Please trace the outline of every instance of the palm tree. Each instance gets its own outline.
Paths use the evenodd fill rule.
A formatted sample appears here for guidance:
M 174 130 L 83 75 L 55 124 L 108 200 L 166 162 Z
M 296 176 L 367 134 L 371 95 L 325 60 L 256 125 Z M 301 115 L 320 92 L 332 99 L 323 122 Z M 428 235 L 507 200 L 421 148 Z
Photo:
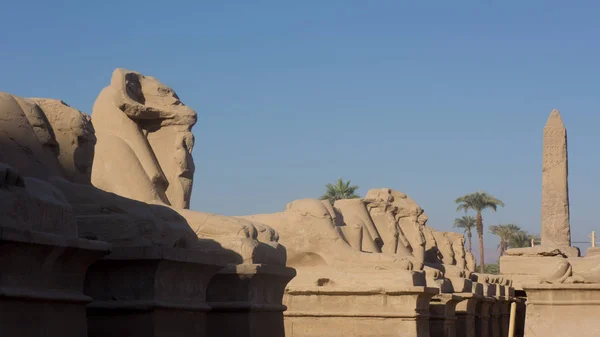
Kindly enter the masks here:
M 337 178 L 339 179 L 333 184 L 330 183 L 326 185 L 326 192 L 319 198 L 322 200 L 329 200 L 333 204 L 336 200 L 345 199 L 360 198 L 360 196 L 354 193 L 358 190 L 359 186 L 353 185 L 355 186 L 350 186 L 351 180 L 345 181 L 341 178 Z
M 489 231 L 492 234 L 499 236 L 500 240 L 499 251 L 500 249 L 500 256 L 503 256 L 505 252 L 509 246 L 509 241 L 520 232 L 522 232 L 521 228 L 514 224 L 506 224 L 502 225 L 496 225 L 490 226 Z
M 530 234 L 526 231 L 525 230 L 521 230 L 518 232 L 514 234 L 508 241 L 508 248 L 517 248 L 530 247 L 531 245 L 531 240 L 539 240 L 539 236 Z
M 480 262 L 480 271 L 484 273 L 484 255 L 483 232 L 483 224 L 482 211 L 489 208 L 496 212 L 497 206 L 504 206 L 504 203 L 500 200 L 482 191 L 465 195 L 456 199 L 455 202 L 458 204 L 457 211 L 465 211 L 472 210 L 476 211 L 476 228 L 479 240 Z
M 470 253 L 472 250 L 472 228 L 475 227 L 476 221 L 474 217 L 472 216 L 465 215 L 464 217 L 458 218 L 455 219 L 453 227 L 463 229 L 466 234 L 467 234 L 469 251 Z

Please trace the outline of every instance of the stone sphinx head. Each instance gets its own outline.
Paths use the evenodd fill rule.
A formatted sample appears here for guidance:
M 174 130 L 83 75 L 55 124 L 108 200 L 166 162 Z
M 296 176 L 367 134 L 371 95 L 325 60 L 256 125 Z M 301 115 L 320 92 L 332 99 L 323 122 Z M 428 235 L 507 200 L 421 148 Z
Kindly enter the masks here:
M 455 261 L 457 266 L 462 269 L 466 269 L 466 253 L 464 243 L 465 245 L 465 239 L 463 234 L 451 232 L 445 232 L 446 235 L 451 243 L 454 254 Z
M 432 231 L 435 238 L 439 252 L 440 252 L 441 258 L 443 263 L 449 265 L 455 265 L 455 256 L 451 241 L 444 232 Z
M 391 212 L 397 225 L 404 236 L 408 241 L 412 255 L 419 261 L 424 261 L 424 254 L 425 238 L 422 231 L 427 222 L 428 218 L 421 207 L 404 193 L 387 188 L 381 188 L 368 190 L 365 200 L 369 203 L 370 213 L 384 205 L 386 212 Z
M 43 112 L 49 123 L 52 138 L 55 142 L 56 146 L 54 150 L 59 163 L 62 169 L 64 177 L 73 182 L 85 184 L 90 184 L 92 166 L 94 157 L 94 149 L 96 142 L 95 131 L 89 116 L 71 107 L 62 101 L 53 99 L 46 99 L 34 98 L 28 100 L 37 105 Z M 45 145 L 52 146 L 51 142 L 44 143 L 43 138 L 39 140 Z
M 476 261 L 474 255 L 473 256 L 472 252 L 465 252 L 465 257 L 466 269 L 472 272 L 475 272 L 476 270 Z
M 151 182 L 155 193 L 165 202 L 177 208 L 189 208 L 193 177 L 195 167 L 191 153 L 194 143 L 194 137 L 191 131 L 197 120 L 197 115 L 194 110 L 183 104 L 173 89 L 152 77 L 143 75 L 137 72 L 118 68 L 113 72 L 111 84 L 102 91 L 94 105 L 93 120 L 99 140 L 109 139 L 108 135 L 122 140 L 136 155 L 136 159 L 143 168 L 143 172 Z M 106 166 L 98 169 L 99 175 L 105 174 Z M 107 146 L 105 151 L 110 151 L 110 146 Z

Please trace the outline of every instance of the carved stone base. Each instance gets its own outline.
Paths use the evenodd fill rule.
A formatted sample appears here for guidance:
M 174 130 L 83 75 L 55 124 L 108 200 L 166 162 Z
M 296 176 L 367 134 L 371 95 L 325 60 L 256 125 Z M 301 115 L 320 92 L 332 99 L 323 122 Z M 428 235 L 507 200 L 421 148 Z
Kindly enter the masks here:
M 435 296 L 431 299 L 429 307 L 430 317 L 430 332 L 431 336 L 448 337 L 457 337 L 456 323 L 457 319 L 455 313 L 456 304 L 463 300 L 463 298 L 454 294 L 440 294 Z
M 525 331 L 525 337 L 539 337 L 543 336 L 562 337 L 593 337 L 600 336 L 600 327 L 597 323 L 597 317 L 600 317 L 600 284 L 541 284 L 539 285 L 528 285 L 524 286 L 527 296 L 527 305 Z
M 89 337 L 137 337 L 193 337 L 206 336 L 206 314 L 210 308 L 206 302 L 206 290 L 211 277 L 224 267 L 217 255 L 185 249 L 150 247 L 114 248 L 112 254 L 92 265 L 87 274 L 85 292 L 95 300 L 88 307 Z
M 319 287 L 299 289 L 287 289 L 284 301 L 290 310 L 284 313 L 285 321 L 286 337 L 390 337 L 395 336 L 418 337 L 430 337 L 429 322 L 429 302 L 431 297 L 439 293 L 439 289 L 420 286 L 397 287 L 394 289 L 368 288 L 368 285 L 362 285 L 353 290 L 347 289 L 324 289 Z
M 294 269 L 281 266 L 253 264 L 243 264 L 239 265 L 230 265 L 223 269 L 211 279 L 207 292 L 208 303 L 211 308 L 208 317 L 208 336 L 215 337 L 221 336 L 242 337 L 284 337 L 283 312 L 286 308 L 282 303 L 283 294 L 288 283 L 296 274 Z
M 70 239 L 50 234 L 0 227 L 0 336 L 36 337 L 87 337 L 86 304 L 92 300 L 83 294 L 83 288 L 86 270 L 96 260 L 108 253 L 110 245 L 104 242 L 79 239 Z

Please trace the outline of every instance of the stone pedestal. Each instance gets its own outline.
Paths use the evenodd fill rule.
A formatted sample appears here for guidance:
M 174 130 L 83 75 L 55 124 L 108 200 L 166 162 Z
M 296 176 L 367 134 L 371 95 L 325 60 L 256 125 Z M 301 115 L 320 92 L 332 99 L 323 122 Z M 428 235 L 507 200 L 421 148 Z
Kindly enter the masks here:
M 198 251 L 173 248 L 147 247 L 125 248 L 113 248 L 112 254 L 92 265 L 87 274 L 85 292 L 95 300 L 88 306 L 88 337 L 172 337 L 195 337 L 206 336 L 207 327 L 206 317 L 209 307 L 206 302 L 206 290 L 210 280 L 223 266 L 218 256 Z
M 212 278 L 208 287 L 208 303 L 211 308 L 209 313 L 208 336 L 214 337 L 223 336 L 248 337 L 281 337 L 285 336 L 283 321 L 283 313 L 287 308 L 281 303 L 286 285 L 296 274 L 295 269 L 282 266 L 251 264 L 242 264 L 240 265 L 229 265 L 220 271 Z
M 451 277 L 447 279 L 449 279 L 452 285 L 453 290 L 451 291 L 454 293 L 470 293 L 474 291 L 473 288 L 473 284 L 474 282 L 468 279 L 464 278 L 455 277 Z
M 365 284 L 354 290 L 348 289 L 325 289 L 319 287 L 300 289 L 287 289 L 284 301 L 289 309 L 285 313 L 285 321 L 286 337 L 390 337 L 394 336 L 419 337 L 430 337 L 429 322 L 429 302 L 431 297 L 439 293 L 439 289 L 420 286 L 399 286 L 394 289 L 385 289 L 377 288 L 367 289 Z
M 462 297 L 452 294 L 438 294 L 433 297 L 430 302 L 429 307 L 430 319 L 429 317 L 430 333 L 431 336 L 447 337 L 456 337 L 457 335 L 456 323 L 457 319 L 455 312 L 456 304 L 462 301 Z
M 476 327 L 476 337 L 490 337 L 490 315 L 491 309 L 495 300 L 490 297 L 484 297 L 482 301 L 478 302 L 476 312 L 477 312 Z
M 496 284 L 485 283 L 481 283 L 482 285 L 482 295 L 486 297 L 492 297 L 496 296 L 497 286 Z
M 456 305 L 455 314 L 457 318 L 456 329 L 456 336 L 463 337 L 476 337 L 476 324 L 478 303 L 483 301 L 483 296 L 470 293 L 460 293 L 458 294 L 463 300 Z
M 561 337 L 595 337 L 600 336 L 600 327 L 597 323 L 597 319 L 600 315 L 600 284 L 537 284 L 535 285 L 524 285 L 523 287 L 527 294 L 527 305 L 525 331 L 524 337 L 540 337 L 544 336 Z
M 104 242 L 79 239 L 69 239 L 55 235 L 4 227 L 0 228 L 0 335 L 5 336 L 34 337 L 87 337 L 86 306 L 92 299 L 84 295 L 83 289 L 86 270 L 96 260 L 108 253 L 110 245 Z
M 588 248 L 587 248 L 585 256 L 588 257 L 596 256 L 600 255 L 600 247 L 590 247 Z
M 471 290 L 470 292 L 476 295 L 478 295 L 482 296 L 484 292 L 484 286 L 482 283 L 476 282 L 472 282 Z
M 440 278 L 426 277 L 426 286 L 432 288 L 438 288 L 440 293 L 450 293 L 454 292 L 453 286 L 452 282 L 448 279 L 444 278 Z

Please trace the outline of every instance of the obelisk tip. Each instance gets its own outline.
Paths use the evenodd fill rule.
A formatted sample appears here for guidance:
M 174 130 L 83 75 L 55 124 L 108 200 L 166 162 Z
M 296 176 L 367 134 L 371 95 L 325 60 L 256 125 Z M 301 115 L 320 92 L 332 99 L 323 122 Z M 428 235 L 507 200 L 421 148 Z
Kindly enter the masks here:
M 550 115 L 546 124 L 546 126 L 564 126 L 559 110 L 555 109 L 550 113 Z

